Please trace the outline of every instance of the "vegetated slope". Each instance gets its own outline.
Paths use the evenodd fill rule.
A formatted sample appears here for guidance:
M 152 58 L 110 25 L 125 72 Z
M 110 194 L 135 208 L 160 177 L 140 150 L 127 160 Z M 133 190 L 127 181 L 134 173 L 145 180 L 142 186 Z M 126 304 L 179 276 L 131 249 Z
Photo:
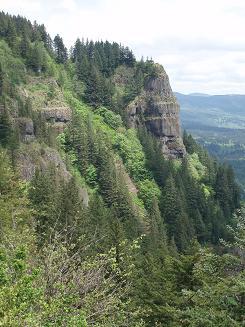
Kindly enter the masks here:
M 201 247 L 207 244 L 218 246 L 219 238 L 231 239 L 235 231 L 227 230 L 226 224 L 236 225 L 232 215 L 239 204 L 239 193 L 231 168 L 216 163 L 188 134 L 183 135 L 187 153 L 183 159 L 169 160 L 163 156 L 161 142 L 146 129 L 145 119 L 142 115 L 138 128 L 128 128 L 128 111 L 124 109 L 145 90 L 145 81 L 158 78 L 158 66 L 151 61 L 136 61 L 130 50 L 115 43 L 77 40 L 69 58 L 61 37 L 50 38 L 43 25 L 32 24 L 21 16 L 14 17 L 0 13 L 0 94 L 1 98 L 0 131 L 1 150 L 0 157 L 1 245 L 0 266 L 0 318 L 2 326 L 179 326 L 180 321 L 190 326 L 210 322 L 215 325 L 241 324 L 243 299 L 241 293 L 242 273 L 240 257 L 213 254 L 212 249 Z M 209 300 L 203 302 L 201 294 L 212 298 L 212 311 Z
M 181 116 L 183 128 L 189 131 L 197 140 L 201 144 L 213 155 L 220 160 L 229 164 L 234 168 L 238 182 L 241 187 L 243 196 L 245 193 L 245 138 L 245 95 L 219 95 L 215 96 L 203 95 L 184 95 L 179 93 L 175 93 L 181 105 Z

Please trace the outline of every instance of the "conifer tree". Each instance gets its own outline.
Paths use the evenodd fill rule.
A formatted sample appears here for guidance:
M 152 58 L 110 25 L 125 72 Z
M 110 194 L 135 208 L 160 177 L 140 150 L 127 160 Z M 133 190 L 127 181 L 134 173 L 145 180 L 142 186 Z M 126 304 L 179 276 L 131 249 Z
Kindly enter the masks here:
M 2 97 L 4 92 L 4 73 L 1 61 L 0 64 L 0 97 Z
M 0 141 L 2 146 L 6 147 L 8 144 L 10 140 L 12 132 L 13 132 L 12 127 L 12 125 L 10 117 L 8 110 L 4 104 L 2 108 L 1 106 L 0 117 Z
M 40 246 L 47 239 L 56 227 L 58 223 L 58 210 L 57 203 L 59 196 L 59 190 L 56 177 L 55 169 L 51 166 L 46 172 L 43 172 L 38 169 L 36 170 L 35 175 L 32 180 L 29 195 L 30 200 L 35 211 L 36 229 L 39 242 Z
M 81 198 L 79 195 L 79 190 L 74 177 L 71 177 L 69 181 L 62 183 L 61 192 L 59 199 L 59 205 L 58 203 L 59 211 L 58 220 L 57 224 L 60 231 L 66 231 L 68 235 L 71 234 L 71 236 L 75 241 L 77 234 L 77 227 L 80 219 L 84 219 L 83 214 L 83 206 Z
M 6 39 L 8 43 L 8 44 L 13 51 L 13 52 L 17 51 L 17 38 L 16 29 L 14 24 L 12 20 L 10 19 L 8 23 L 7 31 L 6 35 Z
M 177 189 L 176 189 L 173 177 L 170 175 L 167 180 L 164 188 L 162 197 L 160 203 L 162 213 L 168 225 L 168 234 L 169 238 L 175 234 L 177 226 L 177 220 L 179 216 L 181 213 L 180 201 L 179 201 Z
M 57 63 L 63 64 L 66 63 L 66 62 L 68 58 L 67 50 L 65 46 L 64 47 L 63 39 L 58 35 L 56 35 L 53 42 L 54 44 L 54 48 L 55 56 Z
M 149 211 L 149 230 L 147 235 L 146 236 L 147 247 L 154 253 L 157 254 L 155 253 L 161 252 L 161 254 L 166 254 L 167 250 L 167 237 L 163 219 L 160 212 L 157 199 L 156 198 L 152 201 L 152 205 Z
M 26 35 L 25 33 L 21 39 L 19 49 L 20 47 L 20 54 L 23 58 L 27 59 L 30 54 L 31 48 L 30 41 Z
M 231 199 L 230 195 L 231 196 L 229 188 L 227 176 L 225 167 L 223 166 L 224 167 L 219 167 L 217 173 L 215 186 L 216 198 L 219 202 L 222 209 L 225 217 L 227 218 L 230 217 L 231 213 L 231 207 L 230 209 Z
M 30 52 L 30 54 L 28 60 L 28 64 L 30 68 L 34 71 L 38 73 L 40 73 L 43 71 L 45 71 L 47 63 L 47 58 L 45 50 L 43 44 L 39 42 L 35 42 Z
M 73 46 L 72 57 L 73 62 L 80 62 L 82 57 L 83 51 L 83 46 L 81 40 L 78 38 L 75 43 L 74 48 Z
M 86 82 L 86 88 L 84 94 L 84 100 L 94 107 L 96 107 L 100 106 L 103 102 L 103 93 L 102 95 L 103 89 L 103 84 L 102 86 L 103 81 L 101 76 L 99 72 L 96 68 L 95 66 L 91 65 L 89 75 Z

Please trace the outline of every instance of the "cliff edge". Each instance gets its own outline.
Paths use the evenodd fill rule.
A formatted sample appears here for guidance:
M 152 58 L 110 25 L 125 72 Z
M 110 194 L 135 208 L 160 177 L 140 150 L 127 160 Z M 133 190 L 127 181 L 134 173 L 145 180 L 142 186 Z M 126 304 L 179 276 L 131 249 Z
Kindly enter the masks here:
M 160 141 L 162 145 L 162 150 L 164 155 L 169 158 L 183 158 L 186 152 L 181 136 L 179 114 L 180 108 L 170 86 L 169 79 L 163 67 L 159 64 L 155 64 L 155 69 L 154 74 L 146 78 L 143 91 L 128 105 L 127 109 L 129 124 L 130 127 L 135 128 L 141 125 L 146 126 L 147 130 L 157 137 Z

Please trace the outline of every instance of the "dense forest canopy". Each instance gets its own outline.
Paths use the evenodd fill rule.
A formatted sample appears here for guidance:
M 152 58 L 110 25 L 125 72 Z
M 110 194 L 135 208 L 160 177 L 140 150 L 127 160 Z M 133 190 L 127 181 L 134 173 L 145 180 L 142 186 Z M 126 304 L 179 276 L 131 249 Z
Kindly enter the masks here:
M 214 160 L 190 135 L 184 132 L 183 139 L 188 154 L 182 159 L 170 160 L 164 157 L 158 139 L 147 130 L 143 124 L 136 129 L 128 128 L 126 106 L 143 91 L 146 78 L 157 75 L 156 65 L 151 59 L 137 61 L 129 48 L 115 43 L 77 39 L 69 53 L 60 35 L 52 39 L 43 26 L 19 16 L 11 16 L 2 12 L 0 16 L 0 253 L 0 326 L 211 326 L 242 326 L 244 321 L 245 286 L 244 279 L 244 210 L 241 206 L 239 190 L 231 168 Z

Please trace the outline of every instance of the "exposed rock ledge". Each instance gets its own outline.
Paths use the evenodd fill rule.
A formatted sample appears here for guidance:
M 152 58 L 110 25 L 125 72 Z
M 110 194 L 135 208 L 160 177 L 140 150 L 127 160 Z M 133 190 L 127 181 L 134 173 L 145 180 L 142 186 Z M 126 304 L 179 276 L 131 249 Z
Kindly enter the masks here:
M 72 117 L 72 110 L 68 107 L 45 107 L 43 108 L 42 109 L 42 113 L 44 117 L 48 123 L 52 124 L 52 125 L 58 134 L 59 133 L 63 132 L 66 126 L 66 124 L 70 122 Z
M 42 107 L 42 112 L 46 120 L 52 122 L 52 121 L 58 123 L 56 122 L 66 123 L 70 121 L 71 119 L 71 109 L 68 107 L 44 107 L 43 109 Z
M 186 152 L 181 136 L 179 114 L 180 108 L 170 86 L 169 79 L 165 71 L 162 66 L 156 64 L 156 76 L 148 77 L 145 83 L 144 89 L 141 94 L 132 101 L 127 108 L 129 124 L 131 127 L 135 128 L 140 125 L 145 125 L 147 129 L 159 139 L 162 145 L 163 154 L 167 157 L 172 158 L 180 158 L 184 156 Z
M 56 170 L 58 175 L 67 182 L 72 177 L 71 173 L 67 170 L 66 166 L 60 155 L 58 151 L 52 148 L 46 147 L 42 147 L 38 142 L 34 142 L 30 144 L 22 144 L 22 147 L 18 150 L 17 159 L 17 165 L 19 173 L 21 178 L 26 181 L 30 181 L 34 175 L 37 168 L 43 171 L 47 170 L 50 165 L 53 165 Z M 81 187 L 79 191 L 82 200 L 85 206 L 88 206 L 89 198 L 88 193 L 86 188 Z

